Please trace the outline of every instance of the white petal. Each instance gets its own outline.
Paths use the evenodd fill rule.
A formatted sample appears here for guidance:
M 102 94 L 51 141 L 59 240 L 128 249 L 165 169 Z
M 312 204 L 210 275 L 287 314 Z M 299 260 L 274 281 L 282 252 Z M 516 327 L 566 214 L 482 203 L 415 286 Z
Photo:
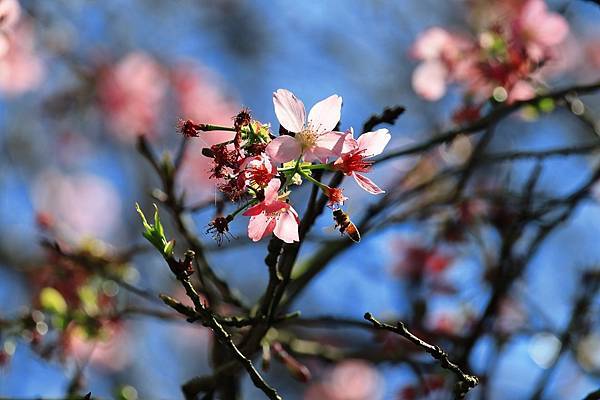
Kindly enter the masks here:
M 379 129 L 374 132 L 367 132 L 361 135 L 357 140 L 360 149 L 365 151 L 365 157 L 369 157 L 377 155 L 382 153 L 385 147 L 391 139 L 388 129 L 382 128 L 384 129 Z
M 328 132 L 333 130 L 341 118 L 341 112 L 342 98 L 337 95 L 333 95 L 315 104 L 311 109 L 308 116 L 308 125 L 314 129 L 318 133 Z
M 288 211 L 280 215 L 277 221 L 273 232 L 278 238 L 287 243 L 291 243 L 295 241 L 299 241 L 298 223 L 294 215 L 288 210 Z
M 263 213 L 257 215 L 250 218 L 248 226 L 248 234 L 249 238 L 255 242 L 260 240 L 267 235 L 270 234 L 274 227 L 275 222 L 273 218 L 269 218 Z
M 438 100 L 443 97 L 446 91 L 446 81 L 448 74 L 446 67 L 440 61 L 427 61 L 418 65 L 413 72 L 412 77 L 412 86 L 416 93 L 427 100 L 434 101 Z
M 386 193 L 381 189 L 373 182 L 368 178 L 363 175 L 358 174 L 353 172 L 353 176 L 358 185 L 364 189 L 366 191 L 372 194 L 379 194 Z
M 303 130 L 305 119 L 305 108 L 303 102 L 296 97 L 292 92 L 284 89 L 280 89 L 273 93 L 273 100 L 275 113 L 281 125 L 290 132 L 296 133 Z
M 288 135 L 282 135 L 271 141 L 266 147 L 265 152 L 274 163 L 284 163 L 298 158 L 302 152 L 301 146 L 296 139 Z

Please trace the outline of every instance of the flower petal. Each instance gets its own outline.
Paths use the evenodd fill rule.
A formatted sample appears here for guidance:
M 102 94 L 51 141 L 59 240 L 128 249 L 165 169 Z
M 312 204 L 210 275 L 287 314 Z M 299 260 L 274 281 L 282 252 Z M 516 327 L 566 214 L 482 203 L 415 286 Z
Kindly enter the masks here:
M 264 191 L 264 203 L 271 203 L 277 201 L 278 197 L 278 189 L 279 191 L 281 185 L 281 181 L 279 179 L 275 178 L 268 183 L 268 184 Z
M 304 155 L 304 159 L 308 161 L 316 160 L 320 162 L 325 163 L 330 156 L 336 158 L 341 155 L 345 146 L 345 140 L 347 134 L 339 132 L 329 132 L 320 135 L 317 139 L 317 141 L 314 146 L 310 149 L 305 150 Z
M 359 149 L 365 150 L 364 156 L 369 157 L 377 155 L 382 153 L 385 147 L 391 139 L 388 129 L 382 128 L 384 129 L 379 129 L 374 132 L 367 132 L 361 135 L 357 140 Z
M 332 131 L 340 120 L 341 116 L 341 112 L 342 98 L 337 95 L 333 95 L 315 104 L 311 109 L 308 116 L 308 125 L 318 133 L 323 133 Z
M 446 80 L 448 73 L 447 69 L 441 62 L 433 60 L 434 61 L 426 61 L 418 65 L 413 72 L 412 77 L 412 86 L 416 93 L 427 100 L 432 101 L 438 100 L 443 97 L 446 91 Z
M 303 129 L 305 120 L 305 108 L 303 102 L 296 97 L 292 92 L 284 89 L 280 89 L 273 93 L 273 100 L 275 113 L 281 125 L 287 130 L 295 133 L 299 132 Z
M 523 80 L 521 80 L 516 82 L 510 91 L 508 97 L 508 102 L 509 104 L 516 101 L 524 100 L 528 100 L 534 97 L 536 93 L 535 90 L 531 84 Z
M 297 220 L 294 214 L 289 210 L 287 212 L 280 214 L 279 218 L 278 218 L 274 229 L 274 233 L 278 238 L 287 243 L 291 243 L 295 241 L 299 241 L 298 224 Z
M 423 60 L 428 60 L 440 58 L 444 49 L 451 40 L 451 35 L 444 29 L 437 27 L 432 27 L 420 34 L 415 41 L 411 51 L 413 57 Z
M 269 218 L 263 213 L 257 215 L 250 218 L 248 226 L 248 235 L 250 239 L 256 242 L 260 240 L 264 237 L 272 232 L 275 226 L 276 222 L 274 218 Z
M 302 152 L 301 146 L 296 139 L 288 135 L 282 135 L 271 141 L 267 146 L 265 150 L 266 154 L 270 157 L 273 162 L 278 163 L 284 163 L 298 158 Z
M 381 194 L 386 192 L 381 189 L 373 182 L 368 178 L 363 175 L 358 174 L 356 173 L 352 173 L 352 175 L 359 186 L 363 188 L 366 191 L 372 194 Z
M 264 211 L 264 204 L 260 203 L 258 204 L 253 206 L 247 209 L 242 215 L 247 216 L 255 216 L 259 214 Z
M 342 153 L 345 145 L 346 139 L 349 134 L 338 132 L 331 132 L 325 133 L 318 136 L 316 143 L 316 147 L 325 149 L 330 151 L 334 156 L 339 157 Z

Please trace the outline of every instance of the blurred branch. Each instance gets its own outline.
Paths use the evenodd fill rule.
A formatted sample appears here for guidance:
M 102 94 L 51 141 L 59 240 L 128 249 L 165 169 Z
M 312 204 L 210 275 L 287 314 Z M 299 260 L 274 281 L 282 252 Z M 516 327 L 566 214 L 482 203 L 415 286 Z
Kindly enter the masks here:
M 594 92 L 600 88 L 600 82 L 596 82 L 591 84 L 576 86 L 539 95 L 528 100 L 517 101 L 513 103 L 500 106 L 494 109 L 487 115 L 469 125 L 452 129 L 433 137 L 427 141 L 421 143 L 407 148 L 395 151 L 389 151 L 374 162 L 378 163 L 399 157 L 425 152 L 442 143 L 448 143 L 458 136 L 462 134 L 468 135 L 476 133 L 496 123 L 524 106 L 535 104 L 544 99 L 560 100 L 565 96 L 573 93 L 582 94 L 586 94 Z
M 544 369 L 542 375 L 539 379 L 530 400 L 540 400 L 548 386 L 549 380 L 563 354 L 569 349 L 573 342 L 575 337 L 581 332 L 582 324 L 589 312 L 590 306 L 594 300 L 600 288 L 600 272 L 593 270 L 589 270 L 581 274 L 580 281 L 578 288 L 578 295 L 568 323 L 559 338 L 560 343 L 560 347 L 550 366 Z

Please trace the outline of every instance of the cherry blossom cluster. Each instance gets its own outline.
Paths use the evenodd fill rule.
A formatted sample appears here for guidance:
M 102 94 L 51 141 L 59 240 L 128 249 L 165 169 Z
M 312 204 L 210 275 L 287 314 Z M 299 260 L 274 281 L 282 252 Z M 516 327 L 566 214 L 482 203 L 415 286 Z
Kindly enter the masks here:
M 227 127 L 196 123 L 191 120 L 181 121 L 180 132 L 189 137 L 201 137 L 211 143 L 211 135 L 225 131 L 235 132 L 234 138 L 203 149 L 203 155 L 212 158 L 211 177 L 225 197 L 242 205 L 237 210 L 226 216 L 220 216 L 211 222 L 209 229 L 219 242 L 228 234 L 230 222 L 240 213 L 250 217 L 247 236 L 254 241 L 258 241 L 272 233 L 287 244 L 299 240 L 299 217 L 290 200 L 291 189 L 306 180 L 317 186 L 328 199 L 328 206 L 333 210 L 341 209 L 346 199 L 342 189 L 325 185 L 311 175 L 317 170 L 336 171 L 353 177 L 357 184 L 370 194 L 380 194 L 385 192 L 364 175 L 371 170 L 372 164 L 370 158 L 381 153 L 392 137 L 386 128 L 364 133 L 355 139 L 353 129 L 343 132 L 335 130 L 341 118 L 342 98 L 335 94 L 315 104 L 307 114 L 303 102 L 288 90 L 280 89 L 273 94 L 274 110 L 281 127 L 279 136 L 275 137 L 268 124 L 252 119 L 249 110 L 243 109 L 234 119 L 234 127 Z
M 534 97 L 536 89 L 541 86 L 548 69 L 541 69 L 554 59 L 559 45 L 568 37 L 569 25 L 560 14 L 549 11 L 544 0 L 527 0 L 525 1 L 488 2 L 474 1 L 470 2 L 474 18 L 478 23 L 474 25 L 475 35 L 451 32 L 439 27 L 429 28 L 418 37 L 412 48 L 412 55 L 421 62 L 413 72 L 412 81 L 413 87 L 418 94 L 428 100 L 437 100 L 444 96 L 448 84 L 455 83 L 465 90 L 466 107 L 458 112 L 455 119 L 460 122 L 478 117 L 480 107 L 488 98 L 493 97 L 498 101 L 510 101 L 525 100 Z

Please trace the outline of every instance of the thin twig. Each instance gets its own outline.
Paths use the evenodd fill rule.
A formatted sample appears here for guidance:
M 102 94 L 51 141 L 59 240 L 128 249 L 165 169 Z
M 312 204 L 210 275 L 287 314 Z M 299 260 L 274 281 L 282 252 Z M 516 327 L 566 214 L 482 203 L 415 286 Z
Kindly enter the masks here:
M 382 323 L 376 319 L 368 311 L 364 316 L 365 319 L 371 322 L 376 329 L 393 332 L 403 337 L 424 350 L 434 358 L 439 361 L 442 368 L 452 371 L 459 379 L 455 388 L 455 394 L 459 399 L 464 397 L 468 391 L 478 385 L 479 380 L 476 376 L 465 373 L 458 365 L 449 360 L 448 354 L 436 345 L 429 344 L 412 333 L 408 330 L 402 321 L 398 321 L 395 326 Z

